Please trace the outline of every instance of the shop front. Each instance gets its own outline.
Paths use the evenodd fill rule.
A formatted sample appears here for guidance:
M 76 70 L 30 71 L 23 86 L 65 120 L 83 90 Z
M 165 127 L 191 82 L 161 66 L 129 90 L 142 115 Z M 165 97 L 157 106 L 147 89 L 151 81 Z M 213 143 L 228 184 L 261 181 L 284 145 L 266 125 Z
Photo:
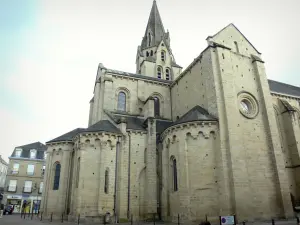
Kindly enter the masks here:
M 10 205 L 12 205 L 13 209 L 13 213 L 19 213 L 21 212 L 22 196 L 23 195 L 7 195 L 7 203 L 5 204 Z
M 24 194 L 22 195 L 8 195 L 7 198 L 7 205 L 12 205 L 14 208 L 13 213 L 19 213 L 23 212 L 28 213 L 38 213 L 40 208 L 41 198 L 41 196 L 32 196 Z

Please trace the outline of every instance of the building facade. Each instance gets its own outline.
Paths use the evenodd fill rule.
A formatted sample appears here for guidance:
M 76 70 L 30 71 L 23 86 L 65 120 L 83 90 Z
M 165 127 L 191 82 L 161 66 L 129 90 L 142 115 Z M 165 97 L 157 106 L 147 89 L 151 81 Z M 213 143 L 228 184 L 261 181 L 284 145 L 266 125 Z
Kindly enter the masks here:
M 8 165 L 6 161 L 1 157 L 1 154 L 0 156 L 0 190 L 4 188 L 5 186 L 5 182 L 7 173 Z
M 207 38 L 207 46 L 184 71 L 176 62 L 170 46 L 170 34 L 165 31 L 155 1 L 154 1 L 143 40 L 137 51 L 136 62 L 136 73 L 129 73 L 106 68 L 100 63 L 98 69 L 91 101 L 88 128 L 77 128 L 46 143 L 47 147 L 47 161 L 42 206 L 44 215 L 52 214 L 58 217 L 63 213 L 71 218 L 79 215 L 87 221 L 99 221 L 108 212 L 121 222 L 131 217 L 140 220 L 152 218 L 154 213 L 159 219 L 166 221 L 176 221 L 179 213 L 182 220 L 199 222 L 207 216 L 212 221 L 217 220 L 220 215 L 236 215 L 239 220 L 258 220 L 274 218 L 289 218 L 294 216 L 294 211 L 300 199 L 300 106 L 300 88 L 267 79 L 261 54 L 234 25 L 230 24 L 214 35 Z
M 36 213 L 40 210 L 40 205 L 43 189 L 43 181 L 45 170 L 46 146 L 39 142 L 33 143 L 21 146 L 15 148 L 9 159 L 8 172 L 6 180 L 4 199 L 5 205 L 14 205 L 14 213 L 21 213 L 23 204 L 26 208 L 24 209 L 26 213 Z

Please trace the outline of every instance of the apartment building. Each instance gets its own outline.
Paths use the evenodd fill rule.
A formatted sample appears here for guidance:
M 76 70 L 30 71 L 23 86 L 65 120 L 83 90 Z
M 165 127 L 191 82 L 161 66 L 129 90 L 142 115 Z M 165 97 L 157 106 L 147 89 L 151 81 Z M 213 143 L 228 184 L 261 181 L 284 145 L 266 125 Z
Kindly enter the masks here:
M 8 165 L 6 161 L 3 159 L 1 155 L 0 156 L 0 191 L 3 187 L 4 189 L 5 184 L 5 180 L 6 178 Z
M 4 200 L 5 204 L 14 206 L 14 213 L 20 213 L 23 205 L 25 206 L 25 212 L 27 213 L 32 212 L 37 213 L 40 207 L 41 198 L 43 189 L 43 181 L 45 170 L 46 150 L 46 146 L 39 142 L 33 143 L 17 147 L 13 151 L 9 159 L 8 171 L 6 181 L 4 196 Z

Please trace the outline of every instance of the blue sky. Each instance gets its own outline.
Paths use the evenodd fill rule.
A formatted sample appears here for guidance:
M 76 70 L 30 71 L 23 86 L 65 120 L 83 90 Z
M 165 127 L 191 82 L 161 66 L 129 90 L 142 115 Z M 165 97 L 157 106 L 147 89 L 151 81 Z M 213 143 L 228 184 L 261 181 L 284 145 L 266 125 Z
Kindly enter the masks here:
M 93 84 L 99 62 L 103 63 L 106 67 L 135 73 L 135 64 L 136 50 L 143 37 L 153 0 L 129 0 L 125 1 L 115 0 L 87 0 L 83 1 L 75 0 L 41 0 L 37 1 L 21 0 L 0 0 L 0 115 L 2 148 L 0 152 L 5 158 L 11 153 L 14 147 L 37 141 L 45 142 L 78 127 L 86 127 L 88 120 L 89 101 L 93 93 Z M 262 54 L 265 64 L 268 78 L 300 86 L 299 72 L 300 46 L 298 38 L 300 34 L 299 2 L 295 0 L 276 1 L 270 0 L 254 0 L 250 2 L 234 0 L 212 2 L 199 0 L 176 1 L 172 0 L 156 0 L 165 28 L 170 31 L 171 39 L 171 46 L 177 63 L 185 67 L 189 65 L 207 45 L 205 40 L 207 36 L 215 34 L 224 27 L 233 22 L 240 30 Z
M 34 30 L 35 28 L 38 17 L 38 6 L 37 1 L 6 1 L 0 0 L 0 26 L 1 30 L 0 41 L 0 66 L 1 70 L 0 83 L 0 97 L 1 107 L 16 113 L 21 117 L 28 115 L 28 109 L 24 103 L 24 100 L 20 94 L 13 91 L 6 84 L 10 76 L 15 76 L 17 72 L 17 68 L 16 64 L 19 56 L 26 52 L 26 30 Z

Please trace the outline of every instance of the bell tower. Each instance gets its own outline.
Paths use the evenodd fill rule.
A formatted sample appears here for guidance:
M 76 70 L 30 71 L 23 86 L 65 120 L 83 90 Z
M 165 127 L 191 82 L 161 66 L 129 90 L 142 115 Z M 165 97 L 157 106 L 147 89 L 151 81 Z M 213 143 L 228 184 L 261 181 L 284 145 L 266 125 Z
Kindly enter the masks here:
M 136 62 L 136 73 L 161 79 L 168 80 L 173 80 L 181 73 L 182 67 L 177 64 L 174 57 L 170 47 L 170 36 L 168 30 L 166 33 L 157 7 L 156 1 L 154 0 L 153 3 L 148 22 L 142 42 L 137 51 Z

